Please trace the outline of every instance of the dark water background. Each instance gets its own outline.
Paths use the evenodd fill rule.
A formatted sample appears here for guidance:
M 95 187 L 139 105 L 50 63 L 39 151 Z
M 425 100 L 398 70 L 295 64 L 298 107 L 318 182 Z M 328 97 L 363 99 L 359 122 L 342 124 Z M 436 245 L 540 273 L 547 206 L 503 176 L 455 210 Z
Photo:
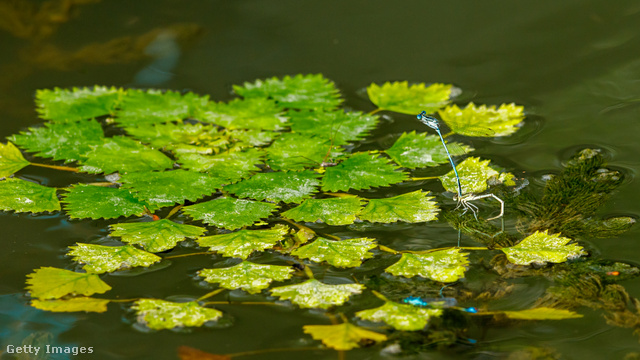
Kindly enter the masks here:
M 600 213 L 603 217 L 640 214 L 640 191 L 636 175 L 640 167 L 640 4 L 636 1 L 447 1 L 119 1 L 83 5 L 45 41 L 71 53 L 87 44 L 136 35 L 178 23 L 196 24 L 201 31 L 186 41 L 161 41 L 147 50 L 152 57 L 114 62 L 99 56 L 92 60 L 71 62 L 66 70 L 52 65 L 45 56 L 39 62 L 45 45 L 0 32 L 0 134 L 3 138 L 39 122 L 32 102 L 36 89 L 93 85 L 150 86 L 208 94 L 215 100 L 231 99 L 231 85 L 266 77 L 302 73 L 321 73 L 336 82 L 346 100 L 346 107 L 367 111 L 374 109 L 362 92 L 369 83 L 399 80 L 452 83 L 463 90 L 462 99 L 485 105 L 512 102 L 525 106 L 528 117 L 523 135 L 478 143 L 478 154 L 513 172 L 535 178 L 561 169 L 563 163 L 581 147 L 602 148 L 613 167 L 624 172 L 626 181 Z M 107 314 L 50 314 L 27 307 L 22 293 L 26 274 L 41 266 L 70 267 L 66 246 L 104 236 L 107 222 L 97 221 L 68 222 L 63 215 L 19 215 L 0 213 L 0 336 L 4 344 L 17 344 L 33 331 L 49 331 L 60 345 L 94 347 L 93 359 L 175 359 L 177 346 L 187 345 L 220 354 L 268 348 L 308 346 L 318 344 L 302 333 L 303 324 L 327 324 L 323 316 L 308 310 L 253 307 L 219 308 L 234 315 L 234 325 L 224 329 L 196 329 L 190 333 L 170 331 L 144 333 L 131 326 L 132 315 L 119 305 L 111 305 Z M 516 350 L 524 346 L 553 347 L 565 359 L 620 359 L 640 346 L 631 330 L 608 326 L 599 312 L 581 308 L 584 319 L 550 322 L 533 322 L 506 328 L 491 328 L 484 339 L 499 351 Z M 184 275 L 211 264 L 209 258 L 175 261 L 170 271 L 156 271 L 137 278 L 111 276 L 109 282 L 121 297 L 199 296 L 204 292 L 192 278 Z M 437 246 L 455 244 L 457 233 L 442 223 L 380 230 L 375 237 L 388 246 Z M 621 237 L 609 239 L 579 239 L 595 257 L 640 264 L 639 230 L 635 227 Z M 522 309 L 532 304 L 547 286 L 539 279 L 520 279 L 524 290 L 503 305 Z M 81 176 L 30 168 L 19 173 L 53 186 L 87 180 Z M 392 115 L 393 121 L 384 123 L 375 136 L 418 128 L 406 115 Z M 246 359 L 337 358 L 335 351 L 266 354 Z M 433 352 L 416 357 L 432 359 L 495 358 L 491 352 Z M 347 353 L 349 359 L 380 358 L 377 347 Z M 640 297 L 640 278 L 621 283 L 633 297 Z

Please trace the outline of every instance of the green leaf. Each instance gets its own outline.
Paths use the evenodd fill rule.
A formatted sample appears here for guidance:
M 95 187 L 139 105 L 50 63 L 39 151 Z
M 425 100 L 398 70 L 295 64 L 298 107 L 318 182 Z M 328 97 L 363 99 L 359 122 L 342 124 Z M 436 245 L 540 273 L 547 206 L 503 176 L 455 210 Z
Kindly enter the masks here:
M 264 80 L 258 80 L 254 83 L 249 83 L 245 82 L 243 86 L 234 85 L 233 88 L 237 94 L 245 98 L 265 97 L 274 99 L 282 108 L 305 109 L 331 109 L 335 108 L 342 102 L 338 91 L 334 83 L 324 77 L 320 74 L 315 74 L 303 75 L 299 74 L 293 77 L 286 76 L 281 80 L 275 77 Z
M 239 142 L 244 143 L 256 147 L 265 145 L 273 141 L 280 133 L 276 132 L 266 131 L 262 131 L 258 129 L 250 129 L 246 130 L 232 130 L 227 132 L 229 136 Z
M 87 119 L 112 114 L 124 93 L 122 89 L 95 86 L 93 89 L 87 88 L 74 88 L 70 90 L 56 88 L 53 90 L 45 89 L 36 91 L 36 103 L 38 112 L 43 119 L 58 121 L 73 121 Z
M 338 149 L 332 147 L 330 141 L 318 137 L 295 133 L 283 133 L 271 146 L 267 148 L 267 164 L 274 170 L 301 170 L 312 167 L 319 167 L 324 160 L 328 161 L 339 154 Z M 330 152 L 329 157 L 326 154 Z
M 0 210 L 22 212 L 51 212 L 61 210 L 60 203 L 57 197 L 55 188 L 47 187 L 27 181 L 15 178 L 9 178 L 0 182 Z
M 374 256 L 369 251 L 377 246 L 375 239 L 365 238 L 347 239 L 345 240 L 335 241 L 319 237 L 315 241 L 310 244 L 301 247 L 293 251 L 292 255 L 296 256 L 303 259 L 308 259 L 319 263 L 324 261 L 336 267 L 357 267 L 361 265 L 363 260 Z
M 327 140 L 332 140 L 334 145 L 343 145 L 362 138 L 367 135 L 369 131 L 375 128 L 379 119 L 377 116 L 364 114 L 360 112 L 345 112 L 344 110 L 326 111 L 314 111 L 305 110 L 289 112 L 292 132 L 308 135 L 314 135 Z
M 259 173 L 250 178 L 231 185 L 225 186 L 223 190 L 242 198 L 250 198 L 258 200 L 264 200 L 277 202 L 281 201 L 287 203 L 292 202 L 299 203 L 304 199 L 312 196 L 313 193 L 317 191 L 317 187 L 321 182 L 317 179 L 320 175 L 312 171 L 307 170 L 299 172 L 281 172 Z
M 349 350 L 355 348 L 360 347 L 360 344 L 368 341 L 379 342 L 388 340 L 386 335 L 370 331 L 360 327 L 347 323 L 335 325 L 307 325 L 303 326 L 304 332 L 311 335 L 314 339 L 322 341 L 328 347 L 341 351 Z
M 187 144 L 206 145 L 219 141 L 220 134 L 218 132 L 216 127 L 199 123 L 194 124 L 179 122 L 171 122 L 162 124 L 141 124 L 135 127 L 124 128 L 128 134 L 144 143 L 150 144 L 153 148 L 162 148 L 171 145 Z
M 102 313 L 107 311 L 107 306 L 110 300 L 106 299 L 101 299 L 86 297 L 78 297 L 67 299 L 41 300 L 35 299 L 31 301 L 31 306 L 41 310 L 56 312 L 77 312 L 81 311 Z
M 347 191 L 351 189 L 357 190 L 368 189 L 372 187 L 386 186 L 404 181 L 407 177 L 406 173 L 397 170 L 395 166 L 389 163 L 388 159 L 378 157 L 364 152 L 355 153 L 337 165 L 327 168 L 325 176 L 323 177 L 322 186 L 322 191 Z
M 278 297 L 282 300 L 289 300 L 293 303 L 303 308 L 321 308 L 326 309 L 334 305 L 341 305 L 345 303 L 352 294 L 360 294 L 365 287 L 360 284 L 350 284 L 332 285 L 324 284 L 315 279 L 311 279 L 299 284 L 289 285 L 271 289 L 271 294 Z
M 234 266 L 227 268 L 207 269 L 203 269 L 198 272 L 199 276 L 204 277 L 206 282 L 213 283 L 219 283 L 221 287 L 231 290 L 237 289 L 241 289 L 251 294 L 259 293 L 263 289 L 267 288 L 273 281 L 282 281 L 288 279 L 292 276 L 293 268 L 289 266 L 265 265 L 255 264 L 244 260 L 243 262 Z
M 403 253 L 401 259 L 391 266 L 385 269 L 385 271 L 395 276 L 403 276 L 409 278 L 418 275 L 435 281 L 444 282 L 454 282 L 464 277 L 465 266 L 469 264 L 467 257 L 468 253 L 463 253 L 457 248 L 450 248 L 452 249 L 441 250 L 423 254 Z
M 180 154 L 178 162 L 188 169 L 203 172 L 207 172 L 213 177 L 225 179 L 230 183 L 238 181 L 261 170 L 255 165 L 263 163 L 264 151 L 257 149 L 251 149 L 241 152 L 232 152 L 224 153 L 212 156 L 208 156 L 197 154 Z
M 438 112 L 440 116 L 453 133 L 469 136 L 483 136 L 487 137 L 506 136 L 513 134 L 518 130 L 518 126 L 524 118 L 523 107 L 512 104 L 502 104 L 497 110 L 495 105 L 487 107 L 485 104 L 478 107 L 473 103 L 469 103 L 463 110 L 454 104 Z
M 358 216 L 362 220 L 373 222 L 386 223 L 392 223 L 398 221 L 402 221 L 411 223 L 424 222 L 436 220 L 439 210 L 436 202 L 432 201 L 433 197 L 426 196 L 429 194 L 419 190 L 413 192 L 400 195 L 394 197 L 379 199 L 369 199 L 369 203 L 365 207 Z
M 178 303 L 156 299 L 140 299 L 133 304 L 132 309 L 137 311 L 138 317 L 138 321 L 143 323 L 148 327 L 155 330 L 168 329 L 179 327 L 195 327 L 200 326 L 209 321 L 214 321 L 218 319 L 222 316 L 222 312 L 215 309 L 205 308 L 199 305 L 197 302 L 193 301 L 182 303 Z
M 198 244 L 203 247 L 207 247 L 212 251 L 220 252 L 223 256 L 232 257 L 237 257 L 246 260 L 249 255 L 255 251 L 261 251 L 270 248 L 283 239 L 287 232 L 287 228 L 281 225 L 277 225 L 271 229 L 261 230 L 242 230 L 235 232 L 224 234 L 201 237 L 197 239 Z
M 81 171 L 91 173 L 109 173 L 118 172 L 123 173 L 140 171 L 163 170 L 173 167 L 173 161 L 158 150 L 151 149 L 135 141 L 124 137 L 118 136 L 104 139 L 103 143 L 94 147 L 90 152 L 86 153 L 86 160 L 82 161 Z
M 9 141 L 6 145 L 0 143 L 0 179 L 7 177 L 11 175 L 30 164 L 22 155 L 19 149 Z
M 214 226 L 231 230 L 252 225 L 261 219 L 269 217 L 272 212 L 278 207 L 275 204 L 230 198 L 219 198 L 213 200 L 185 207 L 182 210 L 188 215 L 197 220 L 201 220 L 207 224 Z
M 159 256 L 140 250 L 130 245 L 120 246 L 106 246 L 82 243 L 77 243 L 77 246 L 70 246 L 70 250 L 67 255 L 72 256 L 74 261 L 85 264 L 82 268 L 88 273 L 93 273 L 98 274 L 140 266 L 147 267 L 162 260 Z
M 430 114 L 443 107 L 448 103 L 451 96 L 452 85 L 435 83 L 427 87 L 424 83 L 421 83 L 409 86 L 407 81 L 402 82 L 384 83 L 381 87 L 374 83 L 367 88 L 367 92 L 371 101 L 379 108 L 383 110 L 388 110 L 405 114 L 415 115 L 423 111 L 425 111 Z
M 206 230 L 201 227 L 191 225 L 179 224 L 166 219 L 149 222 L 142 222 L 122 223 L 110 225 L 111 231 L 110 236 L 115 237 L 121 237 L 123 242 L 141 245 L 146 251 L 153 252 L 160 252 L 172 249 L 181 241 L 187 238 L 195 238 L 204 234 Z
M 77 184 L 69 188 L 64 196 L 65 209 L 71 218 L 111 219 L 123 216 L 142 215 L 145 211 L 145 204 L 134 197 L 128 190 L 88 185 L 86 184 Z
M 223 181 L 219 179 L 198 172 L 182 170 L 178 170 L 159 172 L 142 172 L 126 174 L 121 176 L 120 180 L 123 184 L 122 187 L 130 190 L 137 198 L 145 200 L 148 203 L 159 207 L 168 206 L 178 203 L 182 203 L 186 200 L 192 201 L 196 201 L 201 198 L 212 194 L 222 187 Z
M 98 275 L 85 273 L 79 273 L 67 270 L 51 267 L 42 267 L 27 276 L 27 291 L 29 291 L 32 298 L 45 299 L 57 299 L 69 294 L 73 294 L 89 296 L 96 293 L 104 293 L 112 288 L 101 280 Z
M 406 331 L 415 331 L 424 329 L 427 325 L 432 317 L 440 317 L 443 313 L 442 309 L 427 309 L 414 306 L 388 301 L 383 305 L 376 308 L 356 312 L 355 315 L 365 320 L 376 322 L 384 322 L 397 330 Z
M 342 197 L 323 199 L 308 199 L 298 206 L 280 214 L 287 218 L 297 221 L 313 222 L 320 221 L 324 222 L 330 225 L 345 225 L 352 224 L 355 220 L 357 215 L 361 209 L 362 199 L 355 196 Z
M 411 169 L 437 166 L 449 162 L 446 151 L 442 145 L 440 137 L 433 135 L 427 135 L 427 133 L 417 133 L 414 131 L 410 133 L 403 133 L 400 138 L 396 141 L 392 147 L 385 151 L 397 164 L 403 167 Z M 474 149 L 463 144 L 449 142 L 448 147 L 452 156 L 463 155 L 474 150 Z
M 92 119 L 72 122 L 60 123 L 45 123 L 45 127 L 29 128 L 30 132 L 21 132 L 21 134 L 11 136 L 10 139 L 22 148 L 39 156 L 56 160 L 64 160 L 68 162 L 78 161 L 95 146 L 102 144 L 104 136 L 102 128 L 98 122 Z
M 469 157 L 456 166 L 460 180 L 463 194 L 476 193 L 480 193 L 486 190 L 489 187 L 487 181 L 491 178 L 497 179 L 500 173 L 489 166 L 490 160 L 482 160 L 476 157 Z M 453 169 L 450 172 L 439 177 L 442 183 L 444 188 L 448 191 L 456 193 L 458 191 L 456 178 Z
M 208 103 L 208 97 L 201 97 L 192 93 L 181 95 L 179 93 L 170 91 L 163 92 L 158 90 L 149 90 L 145 91 L 141 90 L 130 89 L 122 100 L 119 109 L 116 113 L 117 117 L 115 120 L 120 124 L 126 126 L 130 126 L 142 124 L 160 123 L 185 119 L 195 114 Z
M 549 235 L 546 229 L 543 233 L 538 231 L 527 237 L 515 246 L 501 249 L 506 255 L 509 261 L 517 265 L 542 264 L 549 262 L 556 263 L 561 263 L 571 259 L 587 254 L 580 245 L 567 244 L 573 240 L 557 235 Z
M 219 102 L 221 103 L 210 102 L 200 116 L 201 120 L 207 122 L 211 122 L 231 130 L 236 129 L 280 130 L 284 127 L 287 121 L 286 117 L 282 116 L 282 110 L 278 107 L 274 101 L 264 98 L 248 98 L 246 99 L 235 99 L 227 103 Z
M 530 309 L 517 311 L 502 311 L 503 314 L 512 319 L 525 320 L 561 320 L 575 318 L 581 318 L 584 316 L 569 310 L 544 307 Z

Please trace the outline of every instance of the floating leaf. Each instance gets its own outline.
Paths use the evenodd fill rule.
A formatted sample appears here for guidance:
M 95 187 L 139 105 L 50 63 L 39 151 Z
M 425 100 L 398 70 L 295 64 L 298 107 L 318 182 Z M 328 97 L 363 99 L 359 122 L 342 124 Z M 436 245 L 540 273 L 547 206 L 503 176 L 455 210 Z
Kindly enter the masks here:
M 272 247 L 278 242 L 284 239 L 287 232 L 287 228 L 280 225 L 271 229 L 261 230 L 242 230 L 235 232 L 224 234 L 201 237 L 197 239 L 198 244 L 203 247 L 207 247 L 212 251 L 216 251 L 227 257 L 237 257 L 245 260 L 253 251 L 261 251 Z
M 423 254 L 403 253 L 401 259 L 391 266 L 384 270 L 396 276 L 412 277 L 418 275 L 435 281 L 444 282 L 454 282 L 464 277 L 465 266 L 469 264 L 467 257 L 468 253 L 463 253 L 457 248 L 450 248 L 452 249 L 441 250 Z
M 182 345 L 178 349 L 178 354 L 179 360 L 232 360 L 232 356 L 226 355 L 214 354 L 206 352 L 187 346 Z
M 86 273 L 80 273 L 62 269 L 50 267 L 42 267 L 27 276 L 27 291 L 29 291 L 32 298 L 45 299 L 57 299 L 69 294 L 75 294 L 89 296 L 96 293 L 104 293 L 112 288 L 101 280 L 98 275 Z
M 77 184 L 69 188 L 64 196 L 65 209 L 71 218 L 85 218 L 98 219 L 102 218 L 107 219 L 116 218 L 123 216 L 142 215 L 145 211 L 145 203 L 141 202 L 132 195 L 128 190 L 88 185 L 86 184 Z
M 101 313 L 107 311 L 107 306 L 110 300 L 106 299 L 101 299 L 86 297 L 75 297 L 77 298 L 48 300 L 39 300 L 35 299 L 31 301 L 31 306 L 41 310 L 56 312 L 77 312 L 81 311 L 88 312 L 94 312 Z
M 311 335 L 315 340 L 321 340 L 327 346 L 340 351 L 348 350 L 359 347 L 361 342 L 370 341 L 379 342 L 388 340 L 386 335 L 370 331 L 348 323 L 344 323 L 337 325 L 307 325 L 303 326 L 304 332 Z
M 121 237 L 123 242 L 141 245 L 146 251 L 153 252 L 159 252 L 172 249 L 176 246 L 178 242 L 188 238 L 195 238 L 205 233 L 205 228 L 191 225 L 179 224 L 166 219 L 162 219 L 157 221 L 147 222 L 122 223 L 110 225 L 111 231 L 110 236 L 115 237 Z
M 157 330 L 191 326 L 200 326 L 209 321 L 214 321 L 218 319 L 222 316 L 222 312 L 215 309 L 201 307 L 197 302 L 193 301 L 182 303 L 178 303 L 156 299 L 140 299 L 133 304 L 132 309 L 137 311 L 138 317 L 138 322 L 144 323 L 147 327 Z
M 145 200 L 147 203 L 160 207 L 173 205 L 176 203 L 182 203 L 186 200 L 192 201 L 196 201 L 201 198 L 212 194 L 222 187 L 223 181 L 219 179 L 198 172 L 182 170 L 178 170 L 159 172 L 142 172 L 126 174 L 121 176 L 120 180 L 123 184 L 122 187 L 130 190 L 137 198 Z
M 544 307 L 530 309 L 517 311 L 505 311 L 501 312 L 509 318 L 513 319 L 524 320 L 561 320 L 575 318 L 580 318 L 584 316 L 569 310 Z
M 274 170 L 301 170 L 312 167 L 319 167 L 324 160 L 329 161 L 340 154 L 337 148 L 332 147 L 330 141 L 322 138 L 295 133 L 283 133 L 267 150 L 267 164 Z
M 87 88 L 74 88 L 70 90 L 56 88 L 53 90 L 45 89 L 36 91 L 36 99 L 37 109 L 40 115 L 44 119 L 59 121 L 64 121 L 68 120 L 73 121 L 93 118 L 105 115 L 113 114 L 116 106 L 125 92 L 121 89 L 95 86 L 93 89 Z
M 212 176 L 218 178 L 225 179 L 230 183 L 238 181 L 260 171 L 261 169 L 254 165 L 263 163 L 264 151 L 257 149 L 248 149 L 250 150 L 239 152 L 231 152 L 210 156 L 195 154 L 180 154 L 178 162 L 188 169 L 203 172 L 207 172 Z
M 448 103 L 451 96 L 452 85 L 435 83 L 427 87 L 425 84 L 421 83 L 409 86 L 407 81 L 402 82 L 384 83 L 381 87 L 374 83 L 367 88 L 367 92 L 370 99 L 378 108 L 406 114 L 415 115 L 424 110 L 429 114 L 443 107 Z
M 549 235 L 546 229 L 543 233 L 538 231 L 524 239 L 516 245 L 508 248 L 500 249 L 506 254 L 509 261 L 517 265 L 542 264 L 549 262 L 556 263 L 561 263 L 571 259 L 587 254 L 581 246 L 573 244 L 567 244 L 573 240 L 557 235 Z
M 282 114 L 282 110 L 278 107 L 274 101 L 266 98 L 259 97 L 257 98 L 235 99 L 226 104 L 222 102 L 218 103 L 213 102 L 209 103 L 207 107 L 200 115 L 201 120 L 207 122 L 211 122 L 231 130 L 236 129 L 246 129 L 279 130 L 286 124 L 287 120 Z
M 308 170 L 299 172 L 281 172 L 259 173 L 250 178 L 229 186 L 225 186 L 224 190 L 239 197 L 279 202 L 280 201 L 287 203 L 292 202 L 299 203 L 304 199 L 310 197 L 316 191 L 320 182 L 317 178 L 321 175 Z
M 308 259 L 319 263 L 325 261 L 330 264 L 337 267 L 357 267 L 361 265 L 363 260 L 374 256 L 369 250 L 377 247 L 375 240 L 368 238 L 360 238 L 335 241 L 319 237 L 315 241 L 310 244 L 301 247 L 293 251 L 292 255 L 296 256 L 303 259 Z
M 258 129 L 249 129 L 247 130 L 232 130 L 227 132 L 230 137 L 240 142 L 245 143 L 252 146 L 263 146 L 271 142 L 276 137 L 281 133 L 269 131 L 262 131 Z
M 116 114 L 117 116 L 116 121 L 125 126 L 131 126 L 140 124 L 159 123 L 182 120 L 195 114 L 208 103 L 208 98 L 199 96 L 192 93 L 188 93 L 184 95 L 171 91 L 147 90 L 148 91 L 129 89 L 127 94 L 123 99 Z
M 199 123 L 194 124 L 179 122 L 172 122 L 161 124 L 141 124 L 135 127 L 129 127 L 125 128 L 126 132 L 135 138 L 156 148 L 162 148 L 171 145 L 186 144 L 209 145 L 219 140 L 220 135 L 216 127 Z
M 198 272 L 199 276 L 204 277 L 206 282 L 213 283 L 219 283 L 221 287 L 231 290 L 237 289 L 241 289 L 251 294 L 255 294 L 268 287 L 274 281 L 282 281 L 288 279 L 292 276 L 293 268 L 289 266 L 265 265 L 255 264 L 244 260 L 243 262 L 234 266 L 227 268 L 203 269 Z
M 337 165 L 327 168 L 322 184 L 322 191 L 340 191 L 370 189 L 371 187 L 386 186 L 404 181 L 407 177 L 406 173 L 398 171 L 396 167 L 389 163 L 388 159 L 378 157 L 364 152 L 360 152 L 352 155 Z
M 463 194 L 474 193 L 480 193 L 484 191 L 488 188 L 487 180 L 493 177 L 497 177 L 500 173 L 489 166 L 490 160 L 480 160 L 480 158 L 474 157 L 469 157 L 456 166 L 460 180 Z M 439 177 L 442 183 L 444 188 L 448 191 L 456 193 L 458 191 L 456 178 L 453 169 L 450 172 Z
M 141 266 L 147 267 L 157 262 L 162 260 L 159 256 L 140 250 L 130 245 L 120 246 L 105 246 L 92 244 L 78 243 L 76 246 L 70 246 L 71 251 L 67 254 L 73 257 L 73 260 L 84 264 L 83 269 L 89 273 L 99 274 L 124 269 Z
M 391 326 L 397 330 L 408 331 L 415 331 L 424 329 L 427 325 L 432 317 L 440 317 L 442 314 L 442 309 L 428 309 L 387 301 L 384 305 L 376 308 L 357 312 L 355 315 L 365 320 L 376 322 L 382 321 Z
M 411 169 L 433 166 L 437 166 L 449 162 L 446 151 L 442 145 L 440 137 L 433 135 L 427 135 L 427 133 L 417 133 L 414 131 L 410 133 L 403 133 L 400 138 L 396 141 L 392 147 L 385 151 L 397 164 L 403 167 Z M 463 155 L 474 150 L 471 147 L 456 143 L 448 143 L 449 150 L 452 156 Z
M 197 220 L 201 220 L 210 225 L 231 230 L 252 225 L 261 219 L 269 217 L 272 212 L 278 207 L 275 204 L 230 198 L 220 198 L 194 205 L 184 207 L 182 210 L 191 217 Z
M 429 197 L 427 193 L 423 193 L 419 190 L 413 192 L 400 195 L 394 197 L 379 199 L 370 199 L 367 205 L 358 216 L 362 220 L 373 222 L 386 223 L 401 221 L 413 223 L 431 221 L 436 220 L 439 209 L 436 202 L 432 201 L 433 197 Z
M 102 144 L 104 136 L 102 128 L 98 122 L 92 119 L 63 123 L 45 123 L 45 127 L 29 128 L 29 132 L 21 132 L 21 134 L 11 136 L 10 139 L 22 148 L 30 152 L 34 152 L 39 156 L 56 160 L 64 160 L 68 162 L 78 161 L 95 146 Z
M 58 211 L 62 208 L 56 194 L 57 189 L 36 184 L 32 182 L 14 178 L 9 178 L 0 182 L 0 210 L 22 212 L 46 212 Z
M 342 197 L 323 199 L 307 199 L 300 205 L 280 214 L 283 216 L 296 221 L 301 221 L 312 222 L 321 221 L 331 225 L 343 225 L 352 224 L 355 220 L 357 215 L 361 209 L 362 199 L 355 196 L 349 196 L 347 197 Z
M 303 308 L 321 308 L 326 309 L 334 305 L 341 305 L 345 303 L 352 294 L 360 294 L 365 287 L 360 284 L 350 284 L 332 285 L 324 284 L 315 279 L 311 279 L 299 284 L 289 285 L 271 289 L 271 293 L 283 300 L 289 300 L 293 303 Z
M 360 112 L 346 112 L 342 110 L 328 111 L 314 111 L 305 110 L 301 111 L 289 112 L 291 119 L 291 130 L 296 133 L 316 136 L 324 139 L 333 141 L 333 145 L 343 145 L 362 138 L 367 135 L 369 131 L 376 127 L 379 119 L 377 116 L 364 114 Z
M 173 167 L 173 161 L 158 150 L 151 149 L 131 139 L 119 136 L 106 138 L 101 145 L 95 146 L 92 151 L 86 153 L 86 160 L 82 161 L 81 171 L 91 173 L 108 173 L 119 172 L 123 173 L 140 171 L 163 170 Z
M 331 109 L 335 108 L 342 102 L 335 84 L 320 74 L 315 74 L 303 75 L 299 74 L 293 77 L 285 76 L 282 80 L 275 77 L 264 80 L 258 80 L 254 83 L 249 83 L 245 82 L 243 86 L 233 85 L 234 91 L 239 95 L 246 98 L 265 97 L 274 99 L 282 108 L 305 109 Z
M 457 134 L 469 136 L 484 136 L 488 137 L 501 136 L 507 136 L 513 134 L 518 130 L 518 126 L 524 118 L 523 107 L 512 104 L 502 104 L 497 110 L 495 105 L 491 106 L 482 105 L 478 107 L 473 103 L 469 103 L 464 109 L 460 109 L 456 104 L 452 105 L 442 110 L 439 110 L 439 114 L 442 119 L 452 131 Z
M 0 142 L 0 179 L 7 177 L 11 175 L 30 164 L 22 155 L 22 154 L 18 148 L 10 142 L 5 145 Z

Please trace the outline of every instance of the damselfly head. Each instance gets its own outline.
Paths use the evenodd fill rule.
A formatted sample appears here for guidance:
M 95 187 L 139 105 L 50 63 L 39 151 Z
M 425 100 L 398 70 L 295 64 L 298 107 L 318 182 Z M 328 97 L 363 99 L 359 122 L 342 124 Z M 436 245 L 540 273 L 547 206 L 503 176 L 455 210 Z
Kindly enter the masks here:
M 417 115 L 418 120 L 422 122 L 422 123 L 435 130 L 439 130 L 439 124 L 437 119 L 430 116 L 426 115 L 426 111 L 422 111 L 421 113 Z

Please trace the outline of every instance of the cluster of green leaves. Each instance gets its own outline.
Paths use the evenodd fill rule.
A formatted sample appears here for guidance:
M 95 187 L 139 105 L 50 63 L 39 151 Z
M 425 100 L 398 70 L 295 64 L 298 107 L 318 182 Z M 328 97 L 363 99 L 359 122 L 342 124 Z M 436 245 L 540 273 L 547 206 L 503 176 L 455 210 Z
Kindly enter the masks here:
M 166 219 L 122 221 L 111 224 L 110 236 L 125 243 L 117 247 L 80 243 L 70 247 L 68 254 L 85 272 L 42 267 L 29 276 L 28 287 L 35 307 L 51 311 L 105 311 L 110 300 L 89 297 L 111 289 L 98 275 L 135 267 L 147 267 L 164 260 L 165 253 L 186 239 L 194 239 L 198 246 L 220 255 L 240 259 L 232 266 L 199 269 L 198 276 L 222 289 L 241 289 L 252 294 L 267 291 L 273 296 L 305 308 L 334 309 L 367 289 L 359 283 L 323 283 L 306 267 L 307 280 L 301 281 L 290 266 L 260 263 L 260 251 L 279 251 L 298 262 L 325 263 L 335 267 L 352 268 L 361 266 L 378 248 L 398 258 L 395 263 L 384 270 L 393 276 L 426 278 L 439 283 L 454 283 L 463 277 L 469 265 L 468 253 L 459 248 L 432 249 L 420 252 L 396 251 L 377 243 L 376 239 L 323 237 L 299 222 L 345 225 L 363 221 L 381 223 L 435 221 L 440 210 L 433 196 L 418 190 L 383 198 L 373 191 L 370 199 L 347 192 L 390 186 L 411 180 L 411 171 L 449 163 L 438 136 L 412 132 L 401 134 L 390 148 L 383 151 L 356 151 L 359 142 L 379 124 L 378 116 L 337 108 L 343 102 L 334 83 L 318 74 L 260 80 L 233 88 L 241 98 L 219 103 L 197 94 L 98 87 L 66 90 L 60 89 L 38 91 L 36 98 L 40 116 L 49 122 L 10 137 L 6 145 L 0 144 L 0 185 L 0 208 L 5 211 L 26 212 L 61 211 L 60 202 L 71 219 L 110 219 L 166 213 Z M 403 82 L 369 86 L 369 98 L 379 109 L 414 115 L 422 111 L 437 112 L 454 134 L 467 135 L 489 128 L 492 137 L 512 134 L 523 119 L 523 108 L 512 104 L 495 107 L 469 105 L 462 110 L 451 104 L 452 86 L 441 84 L 426 85 Z M 139 321 L 154 329 L 195 326 L 219 319 L 223 314 L 200 300 L 179 303 L 156 299 L 138 299 L 133 306 Z M 49 188 L 11 175 L 32 163 L 13 144 L 36 156 L 67 163 L 73 171 L 107 175 L 112 183 L 74 184 L 64 189 Z M 537 231 L 515 246 L 501 249 L 513 264 L 556 263 L 585 254 L 583 248 L 560 236 Z M 442 309 L 425 309 L 387 301 L 384 306 L 355 313 L 362 319 L 385 323 L 398 330 L 421 330 L 431 318 L 442 316 Z M 303 330 L 337 350 L 354 348 L 362 338 L 381 342 L 387 337 L 346 322 L 332 327 L 308 326 Z M 491 168 L 488 160 L 470 157 L 458 166 L 465 192 L 482 192 L 494 183 L 512 184 L 512 175 Z M 439 177 L 445 190 L 456 191 L 452 172 Z M 467 145 L 451 143 L 454 155 L 463 155 L 474 150 Z M 286 283 L 269 289 L 273 281 Z M 559 318 L 555 315 L 529 318 Z M 168 219 L 177 213 L 178 221 Z M 197 224 L 184 224 L 191 219 Z

